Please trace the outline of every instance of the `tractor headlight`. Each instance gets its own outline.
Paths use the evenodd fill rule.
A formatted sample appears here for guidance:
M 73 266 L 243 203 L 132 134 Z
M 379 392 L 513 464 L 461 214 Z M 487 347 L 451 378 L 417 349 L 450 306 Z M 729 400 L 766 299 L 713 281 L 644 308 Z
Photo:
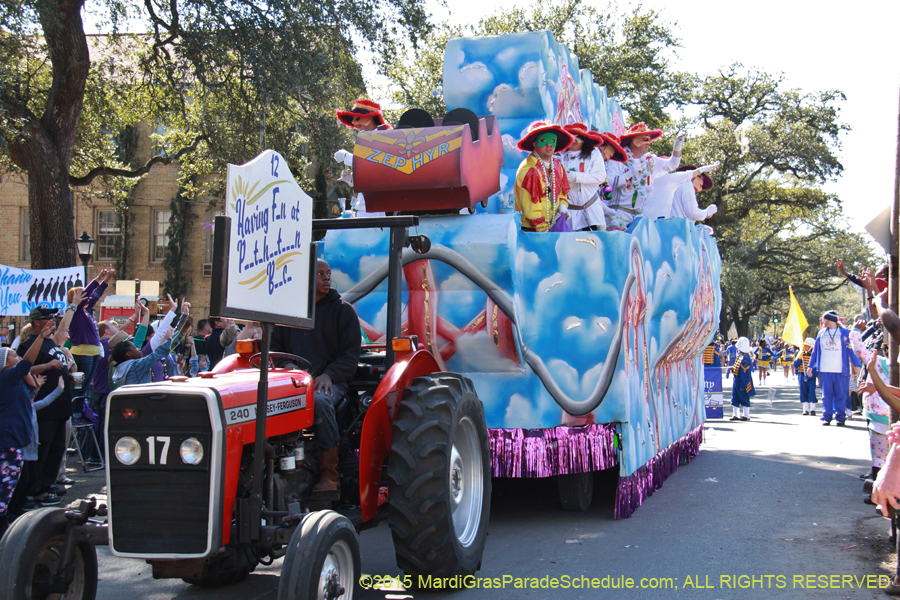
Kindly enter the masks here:
M 183 463 L 191 465 L 198 465 L 202 461 L 204 454 L 204 450 L 202 444 L 195 438 L 191 437 L 183 441 L 180 447 L 180 453 Z
M 141 453 L 140 445 L 137 440 L 129 436 L 125 436 L 118 440 L 115 446 L 115 454 L 117 459 L 124 465 L 133 465 L 140 459 Z

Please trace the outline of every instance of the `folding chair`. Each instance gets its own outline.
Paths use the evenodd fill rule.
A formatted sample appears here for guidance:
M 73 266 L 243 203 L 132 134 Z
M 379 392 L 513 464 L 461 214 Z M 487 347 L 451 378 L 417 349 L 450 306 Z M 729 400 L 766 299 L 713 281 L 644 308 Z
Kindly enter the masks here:
M 67 447 L 71 447 L 73 442 L 85 473 L 105 469 L 105 461 L 94 426 L 94 422 L 86 418 L 83 413 L 85 404 L 87 399 L 83 396 L 79 396 L 73 399 L 72 434 Z M 92 442 L 96 453 L 100 458 L 100 462 L 93 466 L 89 467 L 83 450 L 86 445 L 90 449 L 89 442 Z

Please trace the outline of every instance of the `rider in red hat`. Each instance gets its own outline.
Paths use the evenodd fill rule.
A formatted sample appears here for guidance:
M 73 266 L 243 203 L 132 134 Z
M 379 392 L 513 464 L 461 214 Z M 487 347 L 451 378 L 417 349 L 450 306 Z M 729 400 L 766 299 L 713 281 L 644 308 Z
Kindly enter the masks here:
M 364 99 L 356 99 L 351 110 L 335 110 L 338 121 L 347 127 L 361 131 L 372 131 L 376 129 L 391 129 L 390 125 L 385 122 L 380 105 L 372 100 Z M 348 168 L 342 171 L 339 181 L 344 181 L 353 187 L 352 165 L 353 153 L 340 148 L 334 155 L 335 160 L 342 163 Z M 366 211 L 365 201 L 362 194 L 358 194 L 351 205 L 358 216 L 385 216 L 385 213 L 372 213 Z
M 681 151 L 686 135 L 681 133 L 675 138 L 673 157 L 662 158 L 649 151 L 650 144 L 664 135 L 660 129 L 649 129 L 645 123 L 638 123 L 630 128 L 620 139 L 628 157 L 626 168 L 613 184 L 613 197 L 610 203 L 611 213 L 608 213 L 607 229 L 624 230 L 638 217 L 642 215 L 644 206 L 652 192 L 654 179 L 672 171 L 678 167 L 681 159 Z
M 606 219 L 602 197 L 604 189 L 608 187 L 606 162 L 616 157 L 620 160 L 625 161 L 625 152 L 614 138 L 610 139 L 607 134 L 591 131 L 582 123 L 574 123 L 562 127 L 573 136 L 574 141 L 560 157 L 571 187 L 568 199 L 568 215 L 570 227 L 574 230 L 606 230 Z
M 336 115 L 339 121 L 346 126 L 362 131 L 371 131 L 379 127 L 390 129 L 390 125 L 385 122 L 380 105 L 372 100 L 364 99 L 357 99 L 354 104 L 351 110 L 336 110 Z
M 554 158 L 554 154 L 566 150 L 573 141 L 572 136 L 562 127 L 542 121 L 531 123 L 523 138 L 516 144 L 519 149 L 530 153 L 518 168 L 514 189 L 516 210 L 522 212 L 522 231 L 547 231 L 553 227 L 560 216 L 568 212 L 569 182 L 559 159 Z

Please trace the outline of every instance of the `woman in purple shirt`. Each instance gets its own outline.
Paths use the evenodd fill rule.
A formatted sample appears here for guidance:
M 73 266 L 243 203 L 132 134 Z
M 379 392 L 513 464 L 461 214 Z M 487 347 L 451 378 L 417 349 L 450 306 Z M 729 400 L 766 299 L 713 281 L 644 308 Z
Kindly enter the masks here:
M 90 282 L 84 290 L 85 298 L 80 304 L 73 306 L 72 302 L 83 289 L 75 286 L 68 291 L 67 297 L 70 305 L 68 309 L 74 312 L 69 329 L 69 337 L 71 344 L 71 351 L 79 370 L 84 373 L 84 394 L 90 397 L 93 376 L 100 353 L 101 345 L 97 324 L 93 315 L 93 309 L 96 303 L 103 295 L 108 285 L 109 280 L 115 275 L 115 269 L 103 269 L 97 277 Z

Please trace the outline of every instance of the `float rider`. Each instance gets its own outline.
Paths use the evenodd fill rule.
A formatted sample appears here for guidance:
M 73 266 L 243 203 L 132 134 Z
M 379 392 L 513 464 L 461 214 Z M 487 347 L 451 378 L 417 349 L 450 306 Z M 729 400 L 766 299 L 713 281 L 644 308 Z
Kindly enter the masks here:
M 373 131 L 377 129 L 391 129 L 390 125 L 386 124 L 380 105 L 370 99 L 356 99 L 351 110 L 336 110 L 335 114 L 339 122 L 349 128 L 362 132 Z M 352 165 L 353 153 L 340 148 L 334 155 L 335 160 L 347 167 L 342 172 L 338 180 L 343 181 L 352 187 L 353 183 Z M 371 213 L 367 212 L 364 199 L 362 194 L 358 194 L 352 205 L 358 216 L 385 216 L 385 213 Z
M 562 162 L 553 155 L 567 149 L 573 141 L 572 135 L 561 127 L 542 121 L 531 123 L 523 138 L 517 144 L 518 149 L 530 153 L 518 168 L 514 187 L 516 212 L 522 212 L 521 223 L 523 231 L 547 231 L 553 228 L 560 215 L 565 215 L 568 211 L 569 183 Z

